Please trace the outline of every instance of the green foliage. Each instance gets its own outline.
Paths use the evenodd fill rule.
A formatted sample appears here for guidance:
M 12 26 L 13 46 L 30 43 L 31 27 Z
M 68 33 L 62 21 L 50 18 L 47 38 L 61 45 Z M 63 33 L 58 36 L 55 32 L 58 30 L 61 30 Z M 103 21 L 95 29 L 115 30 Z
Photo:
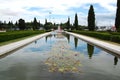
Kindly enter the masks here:
M 8 30 L 12 30 L 13 26 L 13 22 L 11 21 L 9 21 L 8 24 L 7 28 Z
M 49 31 L 50 30 L 52 29 L 54 25 L 50 22 L 47 22 L 47 19 L 45 19 L 45 23 L 44 26 L 45 30 Z
M 89 59 L 91 59 L 94 52 L 94 46 L 93 46 L 89 44 L 87 44 L 87 48 L 89 57 Z
M 76 49 L 78 45 L 78 38 L 74 37 L 74 41 L 75 47 Z
M 19 24 L 18 25 L 20 30 L 25 30 L 26 29 L 25 20 L 21 19 L 19 19 Z
M 53 24 L 50 22 L 46 22 L 44 26 L 45 30 L 49 30 L 53 28 Z
M 115 35 L 120 35 L 120 32 L 110 32 L 110 34 Z
M 74 26 L 77 31 L 78 28 L 78 17 L 76 12 L 75 17 Z
M 117 0 L 117 10 L 116 14 L 115 25 L 118 32 L 120 32 L 120 21 L 119 23 L 120 19 L 120 0 Z
M 2 24 L 2 21 L 0 21 L 0 28 Z
M 36 18 L 34 18 L 33 25 L 33 30 L 37 30 L 39 25 Z
M 40 31 L 11 31 L 3 33 L 0 33 L 0 42 L 3 42 L 12 40 L 24 37 L 37 34 L 43 33 L 46 32 L 42 30 Z
M 114 42 L 120 43 L 120 35 L 118 35 L 118 34 L 120 34 L 120 33 L 108 33 L 108 32 L 92 32 L 92 31 L 70 31 L 75 33 L 86 35 L 88 36 L 94 37 L 99 39 L 107 40 L 107 41 L 113 41 Z M 117 34 L 117 35 L 116 35 Z
M 68 29 L 69 31 L 70 25 L 70 18 L 68 16 L 68 20 L 66 24 L 66 29 Z
M 94 31 L 95 29 L 95 15 L 93 5 L 91 5 L 88 13 L 88 27 L 89 31 Z
M 111 41 L 115 42 L 120 43 L 120 35 L 112 35 L 111 37 Z

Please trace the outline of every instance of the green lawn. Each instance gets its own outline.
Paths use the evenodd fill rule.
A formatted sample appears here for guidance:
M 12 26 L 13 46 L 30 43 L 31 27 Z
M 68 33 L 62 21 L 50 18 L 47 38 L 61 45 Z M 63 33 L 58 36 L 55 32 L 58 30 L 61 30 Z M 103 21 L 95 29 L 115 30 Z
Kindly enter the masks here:
M 28 38 L 29 37 L 39 34 L 44 33 L 46 32 L 42 30 L 34 31 L 30 30 L 28 31 L 16 31 L 2 32 L 0 34 L 0 46 L 11 43 L 17 41 Z

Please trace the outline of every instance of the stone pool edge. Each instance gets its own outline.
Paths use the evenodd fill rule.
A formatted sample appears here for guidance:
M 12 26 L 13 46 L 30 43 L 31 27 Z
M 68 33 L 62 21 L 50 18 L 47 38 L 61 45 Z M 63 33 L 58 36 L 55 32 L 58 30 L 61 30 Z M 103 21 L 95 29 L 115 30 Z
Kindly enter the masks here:
M 51 32 L 46 32 L 48 33 L 45 33 L 35 36 L 29 38 L 19 41 L 13 43 L 7 44 L 9 45 L 0 46 L 0 56 L 4 55 L 5 54 L 20 48 L 28 44 L 29 44 L 34 41 L 43 37 L 51 34 Z
M 69 34 L 78 38 L 89 43 L 99 47 L 110 52 L 111 52 L 120 57 L 120 46 L 106 42 L 95 39 L 91 37 L 89 37 L 82 35 L 70 32 L 68 32 L 66 31 L 65 33 Z

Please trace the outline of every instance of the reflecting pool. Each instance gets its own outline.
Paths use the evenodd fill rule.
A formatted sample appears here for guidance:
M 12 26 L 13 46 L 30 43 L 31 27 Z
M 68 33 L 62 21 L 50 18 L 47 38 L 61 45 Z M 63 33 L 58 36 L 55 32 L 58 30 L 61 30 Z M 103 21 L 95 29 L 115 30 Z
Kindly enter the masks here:
M 0 80 L 120 80 L 120 60 L 117 56 L 111 55 L 111 53 L 105 51 L 93 45 L 87 43 L 73 36 L 66 34 L 57 33 L 57 35 L 54 31 L 51 35 L 47 36 L 35 41 L 32 43 L 16 51 L 10 53 L 9 55 L 3 56 L 0 57 Z

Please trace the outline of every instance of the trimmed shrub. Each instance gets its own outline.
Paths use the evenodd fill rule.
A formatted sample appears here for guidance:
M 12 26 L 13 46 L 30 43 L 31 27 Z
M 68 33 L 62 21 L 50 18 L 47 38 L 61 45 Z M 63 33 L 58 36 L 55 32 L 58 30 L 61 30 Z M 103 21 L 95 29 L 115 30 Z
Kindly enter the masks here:
M 40 31 L 12 31 L 0 34 L 0 42 L 3 42 L 16 39 L 29 36 L 37 34 L 38 34 L 46 32 L 42 30 Z
M 118 35 L 112 35 L 111 37 L 111 41 L 115 42 L 120 43 L 120 36 Z
M 120 33 L 115 32 L 111 33 L 105 32 L 99 32 L 85 31 L 69 31 L 72 32 L 85 35 L 93 37 L 100 39 L 107 40 L 107 41 L 111 41 L 115 42 L 120 43 L 120 34 L 119 36 Z

